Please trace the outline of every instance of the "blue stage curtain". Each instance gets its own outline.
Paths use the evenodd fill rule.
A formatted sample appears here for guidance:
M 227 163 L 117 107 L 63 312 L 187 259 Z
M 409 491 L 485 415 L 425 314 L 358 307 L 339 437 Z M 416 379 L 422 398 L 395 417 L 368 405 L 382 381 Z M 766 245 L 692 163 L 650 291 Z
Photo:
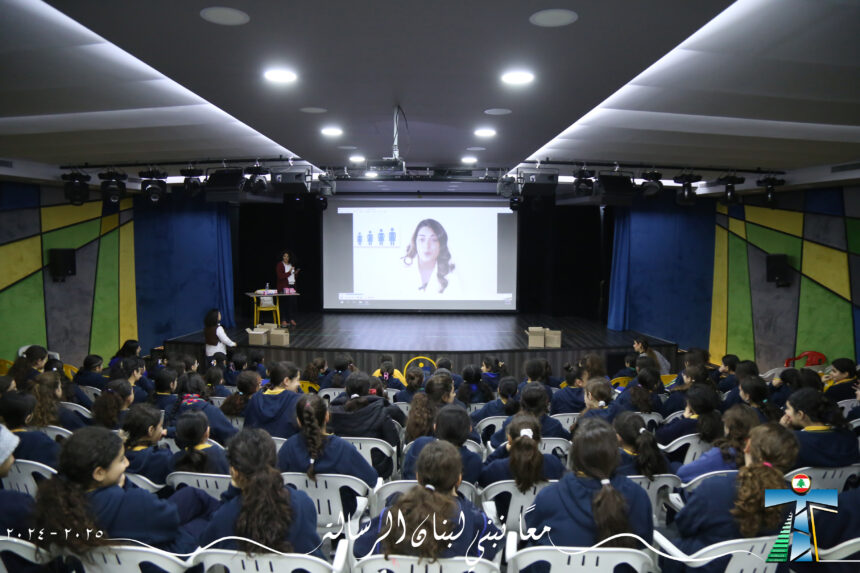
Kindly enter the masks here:
M 629 329 L 629 318 L 628 307 L 630 264 L 630 236 L 631 218 L 629 208 L 615 208 L 615 214 L 612 265 L 610 283 L 609 303 L 607 327 L 611 330 L 623 331 Z
M 217 287 L 217 308 L 221 309 L 222 325 L 226 327 L 235 327 L 234 317 L 233 272 L 230 219 L 228 211 L 228 205 L 219 202 L 216 213 L 216 228 L 215 228 L 217 244 L 216 260 L 218 265 L 216 273 Z

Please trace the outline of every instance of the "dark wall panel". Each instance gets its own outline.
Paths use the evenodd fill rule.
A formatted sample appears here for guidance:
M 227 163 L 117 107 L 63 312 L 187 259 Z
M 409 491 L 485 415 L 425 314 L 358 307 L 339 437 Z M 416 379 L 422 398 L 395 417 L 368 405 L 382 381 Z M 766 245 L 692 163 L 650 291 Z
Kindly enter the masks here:
M 66 278 L 64 282 L 52 282 L 49 272 L 45 272 L 45 302 L 47 321 L 48 346 L 53 349 L 63 348 L 62 358 L 65 362 L 76 365 L 82 364 L 84 357 L 88 354 L 89 346 L 95 279 L 99 241 L 93 241 L 76 251 L 76 275 Z
M 10 211 L 0 211 L 0 244 L 11 242 L 23 238 L 39 234 L 40 230 L 40 211 L 36 208 L 31 209 L 22 209 Z
M 794 355 L 795 341 L 793 335 L 797 321 L 800 276 L 794 269 L 790 270 L 791 285 L 787 287 L 777 287 L 775 283 L 766 282 L 766 252 L 748 243 L 748 252 L 750 273 L 749 278 L 752 301 L 753 325 L 755 340 L 755 361 L 761 365 L 781 364 L 785 359 Z

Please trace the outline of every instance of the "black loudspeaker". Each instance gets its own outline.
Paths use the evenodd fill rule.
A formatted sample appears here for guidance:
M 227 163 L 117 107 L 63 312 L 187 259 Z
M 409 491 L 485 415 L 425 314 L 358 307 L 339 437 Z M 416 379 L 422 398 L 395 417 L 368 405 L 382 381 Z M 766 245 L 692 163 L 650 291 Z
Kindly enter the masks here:
M 766 278 L 767 282 L 774 282 L 779 287 L 786 287 L 790 285 L 791 268 L 787 259 L 787 255 L 782 254 L 766 255 Z
M 51 275 L 55 282 L 64 281 L 66 277 L 76 275 L 76 260 L 75 249 L 48 249 L 48 264 Z

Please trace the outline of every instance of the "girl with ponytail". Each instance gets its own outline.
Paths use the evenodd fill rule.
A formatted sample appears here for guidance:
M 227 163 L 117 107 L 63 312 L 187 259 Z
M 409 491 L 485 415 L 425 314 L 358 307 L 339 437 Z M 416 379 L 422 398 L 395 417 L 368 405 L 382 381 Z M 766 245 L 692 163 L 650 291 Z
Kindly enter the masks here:
M 185 380 L 184 387 L 181 392 L 181 399 L 176 402 L 173 419 L 187 411 L 201 411 L 208 419 L 213 441 L 214 440 L 223 446 L 238 431 L 230 422 L 218 407 L 214 406 L 208 399 L 208 387 L 203 377 L 195 373 L 191 373 Z
M 36 399 L 36 404 L 31 425 L 38 427 L 43 427 L 51 425 L 59 425 L 71 431 L 88 425 L 86 421 L 75 413 L 59 407 L 62 395 L 61 375 L 55 371 L 47 371 L 40 374 L 32 381 L 31 392 Z
M 424 372 L 419 368 L 414 367 L 407 370 L 405 377 L 406 383 L 405 388 L 396 394 L 394 400 L 396 402 L 402 402 L 411 403 L 414 397 L 419 393 L 424 382 Z
M 739 396 L 744 404 L 747 404 L 753 408 L 761 423 L 765 423 L 771 421 L 778 422 L 783 412 L 769 403 L 769 392 L 766 381 L 758 376 L 746 376 L 740 380 Z
M 119 429 L 129 408 L 134 400 L 131 386 L 127 380 L 117 379 L 109 382 L 103 391 L 95 400 L 93 404 L 93 418 L 95 423 L 111 430 Z
M 744 463 L 744 449 L 752 429 L 760 424 L 759 418 L 754 409 L 744 404 L 738 404 L 728 409 L 722 416 L 724 428 L 724 436 L 715 440 L 712 448 L 703 454 L 696 460 L 679 468 L 676 473 L 685 483 L 703 474 L 715 471 L 740 469 Z
M 225 400 L 221 406 L 221 411 L 228 416 L 244 416 L 246 406 L 253 395 L 258 391 L 260 381 L 258 373 L 254 371 L 245 370 L 240 372 L 236 379 L 236 385 L 237 391 Z
M 389 507 L 373 519 L 368 530 L 355 541 L 353 552 L 358 559 L 382 552 L 387 558 L 392 555 L 414 555 L 433 562 L 440 558 L 470 556 L 492 560 L 502 543 L 480 540 L 502 535 L 500 531 L 481 510 L 465 499 L 457 496 L 457 489 L 461 482 L 461 460 L 456 448 L 446 441 L 438 440 L 427 445 L 418 457 L 416 469 L 418 484 L 405 493 L 392 496 Z M 389 534 L 380 542 L 378 540 L 392 518 L 393 526 Z M 422 540 L 416 548 L 413 544 L 413 540 Z M 452 538 L 446 536 L 462 532 Z
M 764 498 L 766 489 L 787 489 L 784 474 L 793 467 L 798 451 L 798 442 L 790 431 L 775 423 L 768 423 L 754 427 L 744 448 L 745 463 L 736 475 L 716 476 L 703 481 L 700 486 L 688 494 L 688 501 L 674 519 L 681 537 L 673 543 L 688 555 L 704 547 L 727 540 L 777 534 L 785 519 L 786 506 L 764 508 Z M 724 571 L 729 558 L 727 557 L 696 569 L 705 573 Z M 686 571 L 684 564 L 679 561 L 661 559 L 661 569 L 665 572 Z
M 856 436 L 848 430 L 840 407 L 821 393 L 811 388 L 804 388 L 795 392 L 788 398 L 785 413 L 780 422 L 784 426 L 793 430 L 800 444 L 800 449 L 796 467 L 840 467 L 860 462 L 860 456 Z
M 316 526 L 317 518 L 315 504 L 305 493 L 285 486 L 280 473 L 276 467 L 276 448 L 271 436 L 264 430 L 256 428 L 245 428 L 233 437 L 227 448 L 231 485 L 221 498 L 221 504 L 200 537 L 200 545 L 204 546 L 220 538 L 231 536 L 243 537 L 278 551 L 310 554 L 322 558 L 321 543 Z M 218 543 L 216 547 L 226 549 L 239 549 L 251 553 L 260 551 L 259 546 L 247 543 L 238 544 L 232 540 Z
M 628 385 L 615 400 L 617 407 L 643 413 L 659 412 L 663 405 L 660 395 L 663 385 L 658 371 L 651 368 L 644 368 L 638 374 L 635 381 L 631 381 Z
M 579 366 L 567 363 L 565 366 L 565 381 L 562 385 L 561 389 L 553 394 L 551 401 L 551 414 L 568 413 L 580 413 L 585 407 L 584 394 L 585 380 L 586 373 L 584 368 Z
M 433 432 L 433 426 L 437 412 L 441 407 L 452 402 L 455 396 L 452 378 L 447 375 L 439 374 L 431 377 L 427 382 L 425 392 L 419 394 L 414 397 L 407 420 L 405 430 L 405 442 L 409 443 L 422 436 L 431 436 Z
M 677 411 L 684 411 L 686 404 L 686 395 L 688 390 L 695 384 L 708 386 L 714 390 L 715 386 L 713 382 L 708 376 L 707 370 L 701 365 L 691 365 L 685 369 L 681 376 L 683 380 L 683 384 L 672 386 L 669 390 L 669 395 L 665 402 L 661 405 L 660 412 L 664 418 Z
M 599 417 L 611 424 L 619 409 L 613 403 L 614 391 L 609 381 L 604 378 L 591 378 L 586 384 L 584 392 L 585 408 L 582 412 L 579 419 L 591 417 Z
M 208 368 L 204 376 L 204 379 L 208 387 L 209 396 L 223 397 L 225 398 L 231 396 L 232 392 L 225 387 L 224 371 L 221 367 L 213 366 Z
M 516 379 L 512 377 L 505 377 L 500 380 L 498 390 L 498 398 L 488 402 L 480 409 L 475 411 L 470 414 L 473 426 L 485 418 L 493 416 L 511 416 L 515 414 L 519 411 L 519 403 L 516 399 L 518 388 L 518 383 Z M 484 439 L 490 439 L 488 434 Z
M 490 387 L 493 391 L 497 391 L 499 382 L 503 378 L 510 375 L 509 374 L 504 362 L 499 361 L 496 357 L 487 356 L 482 359 L 481 369 L 482 378 Z
M 547 412 L 548 408 L 548 399 L 542 385 L 530 384 L 522 391 L 520 403 L 520 411 L 531 414 L 538 420 L 541 426 L 541 433 L 543 437 L 558 437 L 570 440 L 570 434 L 558 420 L 549 416 Z M 491 436 L 490 443 L 493 448 L 498 448 L 508 438 L 505 431 L 508 424 L 513 420 L 510 416 L 500 429 Z
M 167 447 L 160 448 L 157 444 L 166 433 L 163 427 L 163 417 L 161 412 L 149 404 L 137 404 L 131 408 L 123 423 L 121 436 L 123 437 L 126 456 L 129 462 L 126 472 L 142 475 L 157 484 L 165 484 L 166 476 L 174 470 L 173 464 L 174 456 Z
M 494 399 L 494 392 L 482 378 L 480 369 L 475 365 L 467 365 L 462 372 L 463 383 L 461 383 L 456 395 L 456 399 L 465 404 L 484 403 L 488 403 Z
M 189 472 L 226 475 L 230 472 L 225 452 L 222 448 L 216 447 L 209 443 L 210 431 L 208 419 L 204 413 L 198 410 L 189 410 L 178 417 L 175 428 L 176 432 L 175 441 L 178 447 L 182 448 L 180 452 L 173 454 L 173 461 L 174 471 L 185 471 Z
M 697 432 L 703 440 L 710 443 L 716 439 L 723 436 L 723 427 L 719 409 L 720 404 L 718 395 L 711 387 L 703 384 L 693 384 L 686 393 L 686 407 L 682 416 L 657 429 L 656 436 L 659 443 L 663 445 L 667 445 L 679 437 Z
M 481 474 L 483 463 L 482 457 L 465 447 L 466 440 L 470 439 L 471 427 L 471 420 L 467 412 L 459 406 L 452 404 L 441 407 L 436 416 L 433 426 L 433 435 L 418 437 L 411 445 L 403 460 L 402 479 L 415 479 L 417 460 L 423 448 L 437 439 L 447 441 L 456 447 L 460 453 L 463 470 L 462 474 L 463 480 L 475 484 Z
M 19 356 L 8 370 L 7 375 L 14 379 L 19 391 L 27 391 L 32 380 L 43 371 L 45 365 L 48 359 L 48 352 L 46 348 L 38 345 L 31 345 Z
M 618 414 L 612 423 L 618 438 L 620 449 L 620 462 L 616 471 L 622 475 L 643 475 L 653 481 L 654 475 L 669 473 L 669 463 L 665 456 L 659 448 L 655 437 L 647 428 L 643 418 L 634 412 L 625 411 Z
M 617 434 L 610 425 L 600 418 L 586 418 L 578 422 L 574 430 L 570 455 L 570 466 L 573 472 L 565 474 L 558 483 L 547 486 L 536 497 L 534 510 L 526 514 L 526 525 L 540 531 L 546 525 L 551 531 L 537 542 L 543 545 L 589 547 L 609 537 L 622 533 L 633 533 L 651 543 L 653 536 L 653 521 L 651 503 L 645 490 L 616 471 L 619 461 Z M 621 538 L 604 545 L 619 547 L 640 547 L 639 543 L 629 538 Z
M 333 365 L 335 367 L 320 381 L 320 389 L 331 388 L 344 388 L 349 377 L 356 369 L 352 357 L 348 354 L 338 354 L 335 358 Z

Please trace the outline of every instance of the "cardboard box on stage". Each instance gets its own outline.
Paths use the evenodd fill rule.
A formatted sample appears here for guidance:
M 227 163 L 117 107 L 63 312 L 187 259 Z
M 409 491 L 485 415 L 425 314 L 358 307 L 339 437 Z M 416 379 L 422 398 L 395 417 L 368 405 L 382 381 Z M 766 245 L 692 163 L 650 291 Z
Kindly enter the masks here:
M 545 329 L 545 347 L 550 348 L 561 348 L 561 338 L 562 338 L 560 330 L 555 330 Z
M 262 324 L 258 324 L 255 328 L 260 329 L 267 331 L 278 329 L 280 327 L 276 324 L 272 323 L 264 323 Z
M 269 344 L 273 346 L 289 346 L 290 340 L 290 334 L 288 330 L 284 329 L 277 328 L 269 331 Z
M 530 327 L 525 331 L 528 337 L 528 348 L 545 348 L 545 329 L 542 327 Z
M 266 345 L 268 342 L 269 330 L 260 328 L 251 329 L 249 328 L 245 330 L 248 334 L 248 345 Z

